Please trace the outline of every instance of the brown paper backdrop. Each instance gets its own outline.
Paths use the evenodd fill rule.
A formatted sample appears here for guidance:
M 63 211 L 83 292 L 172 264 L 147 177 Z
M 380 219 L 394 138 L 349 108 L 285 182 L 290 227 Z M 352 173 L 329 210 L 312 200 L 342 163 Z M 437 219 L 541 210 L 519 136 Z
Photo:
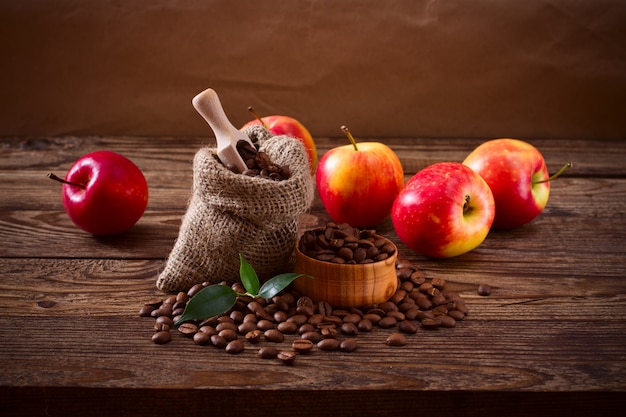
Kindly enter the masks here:
M 298 118 L 317 136 L 342 136 L 338 126 L 346 123 L 358 137 L 422 136 L 427 137 L 573 137 L 626 138 L 626 3 L 622 0 L 553 1 L 475 0 L 313 0 L 217 1 L 167 0 L 135 1 L 103 0 L 0 0 L 0 136 L 89 134 L 104 135 L 209 136 L 211 131 L 189 103 L 194 94 L 209 86 L 216 89 L 233 123 L 238 126 L 251 118 L 246 109 L 250 104 L 263 114 L 286 114 Z

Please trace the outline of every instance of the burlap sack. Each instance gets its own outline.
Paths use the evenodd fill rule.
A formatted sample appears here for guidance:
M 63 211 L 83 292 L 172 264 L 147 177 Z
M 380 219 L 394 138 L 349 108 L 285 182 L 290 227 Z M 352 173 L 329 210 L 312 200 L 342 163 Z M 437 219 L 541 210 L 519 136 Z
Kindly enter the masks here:
M 305 148 L 298 140 L 284 136 L 273 136 L 263 127 L 252 127 L 243 131 L 254 141 L 260 144 L 260 150 L 265 151 L 273 162 L 279 165 L 289 165 L 292 175 L 288 180 L 274 181 L 258 177 L 251 177 L 231 172 L 218 161 L 216 148 L 202 148 L 196 153 L 193 163 L 193 181 L 192 194 L 179 231 L 179 235 L 167 260 L 165 268 L 158 277 L 156 285 L 159 289 L 169 292 L 185 291 L 195 284 L 205 282 L 216 283 L 224 280 L 232 282 L 239 280 L 239 253 L 251 264 L 261 279 L 286 271 L 296 242 L 298 216 L 309 208 L 313 198 L 314 185 Z

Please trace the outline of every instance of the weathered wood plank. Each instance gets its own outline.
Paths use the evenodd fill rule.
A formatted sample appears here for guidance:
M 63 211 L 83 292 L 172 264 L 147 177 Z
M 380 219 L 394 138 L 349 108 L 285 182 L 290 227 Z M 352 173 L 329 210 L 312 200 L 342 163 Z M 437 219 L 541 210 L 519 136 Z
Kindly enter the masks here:
M 445 390 L 451 386 L 491 390 L 570 391 L 603 389 L 610 391 L 626 389 L 626 335 L 623 331 L 624 320 L 589 321 L 586 325 L 577 320 L 510 321 L 504 326 L 496 320 L 466 320 L 452 330 L 422 331 L 408 337 L 407 346 L 394 348 L 385 345 L 384 340 L 394 330 L 379 330 L 359 336 L 359 349 L 352 353 L 316 351 L 298 358 L 298 366 L 287 367 L 276 361 L 262 361 L 257 356 L 258 347 L 272 344 L 264 341 L 255 346 L 246 343 L 246 350 L 235 358 L 211 346 L 200 347 L 177 333 L 166 347 L 152 344 L 149 340 L 151 333 L 151 319 L 130 318 L 122 315 L 105 317 L 86 315 L 79 320 L 46 315 L 23 317 L 16 327 L 8 317 L 0 317 L 0 333 L 3 337 L 2 356 L 5 360 L 2 379 L 14 386 L 59 386 L 71 381 L 86 387 L 232 388 L 285 389 L 321 389 L 331 386 L 337 389 Z M 55 372 L 41 372 L 55 357 L 63 357 L 64 365 Z M 287 336 L 287 342 L 297 336 Z
M 214 146 L 214 138 L 177 138 L 167 137 L 157 138 L 135 137 L 70 137 L 48 138 L 10 138 L 0 138 L 0 170 L 55 170 L 61 173 L 66 172 L 77 158 L 89 152 L 102 149 L 107 149 L 122 153 L 136 163 L 140 168 L 153 170 L 162 174 L 180 170 L 189 170 L 193 156 L 201 146 Z M 604 176 L 613 177 L 626 175 L 626 141 L 602 140 L 534 139 L 529 141 L 541 151 L 551 172 L 557 171 L 567 160 L 574 162 L 574 168 L 567 175 L 572 176 Z M 407 138 L 360 138 L 361 141 L 374 140 L 388 144 L 401 157 L 406 174 L 411 174 L 432 163 L 444 161 L 462 161 L 479 143 L 492 138 L 478 139 L 451 138 L 447 139 Z M 315 139 L 319 154 L 323 155 L 328 149 L 347 144 L 345 137 L 328 138 L 324 137 Z

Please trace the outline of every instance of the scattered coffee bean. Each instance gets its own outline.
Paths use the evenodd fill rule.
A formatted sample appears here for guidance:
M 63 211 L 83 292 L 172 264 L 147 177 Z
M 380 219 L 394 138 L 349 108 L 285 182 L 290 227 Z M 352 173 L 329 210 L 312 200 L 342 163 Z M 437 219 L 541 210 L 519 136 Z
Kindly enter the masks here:
M 258 343 L 264 333 L 261 330 L 257 329 L 256 330 L 250 331 L 246 333 L 244 337 L 249 343 L 254 344 Z
M 225 350 L 228 353 L 233 354 L 237 354 L 243 352 L 244 348 L 244 344 L 239 340 L 232 340 L 226 345 Z
M 199 331 L 193 335 L 193 341 L 197 344 L 202 346 L 206 345 L 210 343 L 210 337 L 211 336 L 206 333 Z
M 292 342 L 292 347 L 294 351 L 301 353 L 309 352 L 313 347 L 314 345 L 312 341 L 304 339 L 297 339 Z
M 263 359 L 273 359 L 277 357 L 279 352 L 279 349 L 275 347 L 271 347 L 267 346 L 265 347 L 261 347 L 258 352 L 259 357 Z
M 386 340 L 386 344 L 390 346 L 402 346 L 406 345 L 407 341 L 405 336 L 403 334 L 399 333 L 392 333 Z
M 340 341 L 334 338 L 326 338 L 328 339 L 323 339 L 318 342 L 317 345 L 318 348 L 325 351 L 332 351 L 338 349 L 340 345 Z
M 430 318 L 428 317 L 421 320 L 421 324 L 423 328 L 430 330 L 433 330 L 438 329 L 441 323 L 440 319 L 436 318 Z
M 178 326 L 178 331 L 183 335 L 187 337 L 192 337 L 198 330 L 198 326 L 192 323 L 182 323 L 182 324 Z
M 264 332 L 264 337 L 268 342 L 279 343 L 283 342 L 284 340 L 284 334 L 278 330 L 276 329 L 270 329 Z
M 412 321 L 408 320 L 403 320 L 398 324 L 398 328 L 402 333 L 413 334 L 417 332 L 418 328 L 416 324 Z
M 156 344 L 165 344 L 171 341 L 171 335 L 169 331 L 157 331 L 159 332 L 154 333 L 152 337 L 152 341 Z
M 340 343 L 339 348 L 342 352 L 351 352 L 355 350 L 358 346 L 358 344 L 357 339 L 353 338 L 347 338 L 349 339 L 345 339 Z
M 421 328 L 427 330 L 454 327 L 470 313 L 460 294 L 445 289 L 446 283 L 443 278 L 428 278 L 409 261 L 397 259 L 396 268 L 399 284 L 397 291 L 387 302 L 347 309 L 335 309 L 327 302 L 315 302 L 309 298 L 288 290 L 268 300 L 246 296 L 238 296 L 234 306 L 228 313 L 201 321 L 188 321 L 178 326 L 179 333 L 190 338 L 198 345 L 212 345 L 233 354 L 244 351 L 244 343 L 256 344 L 263 340 L 276 344 L 285 342 L 285 335 L 299 335 L 298 339 L 290 339 L 291 351 L 281 351 L 280 347 L 264 346 L 258 350 L 261 358 L 276 358 L 281 354 L 283 363 L 293 364 L 297 353 L 306 353 L 316 348 L 323 351 L 341 350 L 349 353 L 357 348 L 357 334 L 396 327 L 399 331 L 391 335 L 384 341 L 391 346 L 401 346 L 407 343 L 406 337 L 415 333 Z M 358 230 L 345 225 L 331 223 L 306 239 L 329 251 L 347 248 L 352 252 L 352 260 L 347 250 L 340 252 L 342 261 L 355 262 L 357 253 L 368 252 L 370 262 L 386 250 L 390 250 L 384 239 L 378 238 L 374 230 Z M 195 284 L 187 291 L 144 303 L 139 312 L 140 317 L 151 317 L 154 321 L 152 340 L 155 344 L 165 344 L 171 341 L 171 328 L 191 297 L 209 284 Z M 240 282 L 230 286 L 241 294 L 246 292 Z M 479 292 L 490 292 L 490 286 L 481 283 Z M 342 334 L 350 337 L 342 340 L 338 339 Z
M 225 348 L 228 343 L 224 337 L 217 334 L 215 334 L 210 337 L 211 343 L 214 346 L 221 349 L 221 348 Z
M 491 293 L 491 286 L 487 284 L 480 284 L 478 287 L 477 291 L 480 296 L 489 296 Z
M 294 352 L 284 351 L 280 351 L 277 356 L 278 359 L 284 364 L 290 366 L 294 364 L 298 353 Z

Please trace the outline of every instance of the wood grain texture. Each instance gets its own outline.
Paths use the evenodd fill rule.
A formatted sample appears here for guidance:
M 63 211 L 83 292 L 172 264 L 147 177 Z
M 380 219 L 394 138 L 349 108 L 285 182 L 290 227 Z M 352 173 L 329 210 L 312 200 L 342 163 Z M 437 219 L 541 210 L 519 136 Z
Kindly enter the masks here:
M 143 302 L 164 296 L 154 285 L 176 238 L 191 186 L 191 160 L 198 147 L 212 140 L 204 138 L 67 138 L 4 138 L 0 150 L 0 402 L 0 415 L 93 415 L 206 414 L 206 408 L 220 415 L 350 416 L 419 413 L 445 415 L 609 415 L 626 406 L 626 171 L 624 142 L 568 141 L 535 141 L 551 166 L 558 168 L 563 160 L 574 160 L 574 168 L 553 184 L 547 210 L 529 225 L 508 232 L 492 232 L 479 248 L 458 258 L 435 260 L 416 255 L 398 240 L 388 219 L 376 228 L 398 246 L 400 256 L 412 261 L 430 277 L 439 276 L 465 299 L 471 314 L 453 329 L 419 330 L 404 347 L 390 348 L 383 343 L 391 329 L 358 335 L 359 347 L 354 353 L 320 352 L 300 356 L 293 368 L 258 358 L 252 345 L 234 357 L 210 347 L 200 347 L 174 332 L 171 344 L 161 346 L 151 343 L 152 320 L 138 317 Z M 44 178 L 48 170 L 63 174 L 78 156 L 103 147 L 126 154 L 144 170 L 151 188 L 147 213 L 131 231 L 118 237 L 95 238 L 76 229 L 63 211 L 58 185 Z M 449 140 L 383 139 L 400 155 L 408 177 L 423 166 L 443 160 L 460 160 L 478 143 L 474 140 Z M 300 217 L 301 232 L 329 220 L 318 197 L 309 212 Z M 319 139 L 320 154 L 339 143 L 340 139 Z M 492 285 L 492 295 L 483 298 L 476 293 L 480 283 Z

